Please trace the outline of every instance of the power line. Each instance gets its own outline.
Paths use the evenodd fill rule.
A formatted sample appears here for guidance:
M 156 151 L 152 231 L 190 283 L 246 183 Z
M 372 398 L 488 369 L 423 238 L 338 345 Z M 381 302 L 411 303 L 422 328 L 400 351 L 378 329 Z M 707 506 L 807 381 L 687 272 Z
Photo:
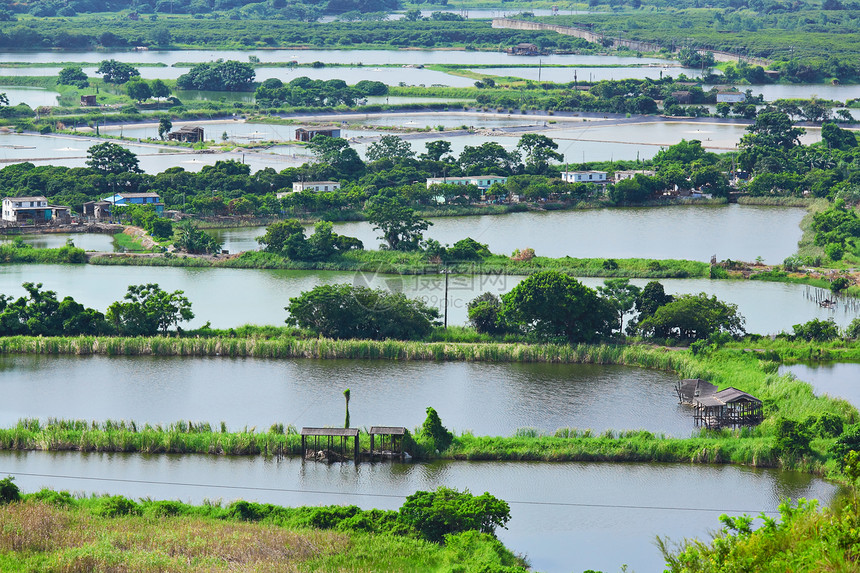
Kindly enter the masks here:
M 265 487 L 253 486 L 237 486 L 217 484 L 211 484 L 118 478 L 92 477 L 51 474 L 0 471 L 1 474 L 61 479 L 70 479 L 92 481 L 176 486 L 218 489 L 308 494 L 387 498 L 406 499 L 406 495 L 358 492 L 348 492 Z M 539 506 L 575 507 L 588 508 L 675 511 L 729 513 L 736 514 L 770 514 L 779 515 L 778 511 L 761 510 L 706 508 L 700 507 L 665 506 L 653 506 L 622 504 L 607 504 L 572 502 L 513 500 L 504 500 L 509 504 Z

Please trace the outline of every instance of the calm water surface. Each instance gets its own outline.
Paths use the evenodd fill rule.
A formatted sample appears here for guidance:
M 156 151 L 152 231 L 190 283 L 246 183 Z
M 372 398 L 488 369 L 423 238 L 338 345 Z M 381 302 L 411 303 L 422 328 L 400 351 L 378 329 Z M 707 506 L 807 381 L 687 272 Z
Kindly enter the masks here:
M 780 373 L 790 372 L 799 379 L 811 383 L 817 395 L 827 394 L 832 397 L 843 398 L 856 407 L 860 408 L 860 363 L 824 363 L 822 364 L 803 364 L 785 365 L 780 367 Z
M 478 493 L 486 491 L 510 502 L 512 520 L 498 535 L 511 550 L 526 555 L 535 571 L 558 573 L 587 570 L 617 571 L 626 563 L 631 571 L 647 572 L 663 570 L 664 563 L 653 541 L 658 534 L 676 541 L 692 537 L 708 540 L 711 531 L 718 529 L 720 513 L 758 515 L 761 511 L 775 512 L 781 499 L 816 498 L 826 504 L 840 493 L 837 487 L 820 479 L 797 473 L 734 467 L 656 464 L 518 463 L 441 462 L 430 464 L 316 464 L 294 459 L 274 460 L 204 456 L 156 456 L 28 452 L 0 452 L 0 475 L 15 474 L 17 484 L 25 491 L 33 491 L 45 486 L 73 491 L 98 492 L 202 503 L 204 499 L 219 499 L 227 503 L 238 498 L 285 505 L 354 504 L 364 508 L 398 509 L 408 494 L 445 485 Z M 714 495 L 729 490 L 732 496 Z
M 520 427 L 531 427 L 550 433 L 561 427 L 589 428 L 595 431 L 637 429 L 688 438 L 695 428 L 690 408 L 679 405 L 673 389 L 678 376 L 658 371 L 614 366 L 538 364 L 509 364 L 323 360 L 269 360 L 245 358 L 59 357 L 11 356 L 2 358 L 1 392 L 10 398 L 0 408 L 0 427 L 10 427 L 23 417 L 78 419 L 125 419 L 145 423 L 167 423 L 181 419 L 210 422 L 215 427 L 222 420 L 234 431 L 247 425 L 264 429 L 276 422 L 300 426 L 336 426 L 344 422 L 343 388 L 351 388 L 350 412 L 352 426 L 393 425 L 415 428 L 423 422 L 427 405 L 436 408 L 447 427 L 458 432 L 472 431 L 479 435 L 511 435 Z

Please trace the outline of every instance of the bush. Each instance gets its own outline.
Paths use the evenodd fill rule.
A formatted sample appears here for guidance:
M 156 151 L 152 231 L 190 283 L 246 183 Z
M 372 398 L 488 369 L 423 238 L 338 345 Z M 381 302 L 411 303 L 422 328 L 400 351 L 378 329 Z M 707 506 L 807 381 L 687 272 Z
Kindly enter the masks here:
M 835 262 L 841 260 L 844 254 L 844 248 L 840 244 L 834 243 L 830 243 L 825 246 L 824 250 L 826 255 L 830 260 Z
M 11 502 L 20 500 L 20 490 L 13 482 L 14 478 L 10 476 L 0 480 L 0 504 L 10 503 Z
M 832 317 L 824 321 L 818 319 L 814 319 L 802 324 L 793 325 L 794 337 L 808 341 L 817 341 L 821 342 L 833 340 L 839 337 L 839 329 Z
M 413 528 L 426 540 L 437 543 L 442 543 L 446 535 L 469 531 L 476 531 L 493 535 L 497 526 L 505 527 L 510 518 L 510 509 L 507 503 L 487 493 L 477 497 L 467 491 L 462 492 L 446 487 L 440 487 L 434 492 L 419 491 L 409 496 L 399 511 L 399 517 L 402 522 Z
M 860 451 L 860 424 L 855 424 L 844 431 L 829 449 L 829 453 L 836 459 L 840 466 L 840 468 L 844 467 L 845 457 L 850 451 Z
M 799 423 L 794 420 L 782 418 L 777 420 L 775 448 L 778 453 L 794 456 L 799 456 L 809 453 L 811 437 L 804 424 Z
M 134 501 L 122 496 L 108 496 L 101 499 L 99 504 L 96 510 L 96 514 L 103 517 L 114 517 L 126 515 L 131 515 L 140 513 L 140 508 Z
M 486 292 L 467 303 L 468 316 L 469 321 L 478 333 L 496 334 L 504 332 L 505 329 L 500 319 L 499 315 L 502 308 L 502 303 L 498 296 L 492 293 Z
M 846 338 L 854 340 L 860 339 L 860 318 L 854 318 L 846 329 Z

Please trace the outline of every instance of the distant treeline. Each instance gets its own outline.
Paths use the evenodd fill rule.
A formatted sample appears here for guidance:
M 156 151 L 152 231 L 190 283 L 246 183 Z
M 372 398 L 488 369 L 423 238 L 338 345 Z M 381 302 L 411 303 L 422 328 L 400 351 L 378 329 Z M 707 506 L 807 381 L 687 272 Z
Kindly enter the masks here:
M 29 49 L 46 48 L 89 49 L 97 47 L 118 48 L 141 46 L 233 47 L 242 48 L 292 46 L 327 47 L 381 46 L 394 48 L 466 46 L 499 48 L 523 42 L 534 43 L 545 49 L 568 50 L 597 49 L 595 45 L 583 40 L 550 32 L 538 32 L 491 28 L 490 21 L 372 21 L 317 23 L 283 20 L 234 20 L 219 18 L 198 20 L 190 18 L 159 18 L 154 21 L 143 19 L 135 21 L 124 17 L 97 17 L 29 20 L 4 25 L 0 33 L 0 48 L 18 49 L 26 45 Z

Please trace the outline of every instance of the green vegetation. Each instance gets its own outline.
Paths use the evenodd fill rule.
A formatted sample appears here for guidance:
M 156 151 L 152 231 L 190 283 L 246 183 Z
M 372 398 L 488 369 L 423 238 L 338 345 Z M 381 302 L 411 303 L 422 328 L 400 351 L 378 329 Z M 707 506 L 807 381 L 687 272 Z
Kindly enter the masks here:
M 495 538 L 493 525 L 503 525 L 509 518 L 508 504 L 486 493 L 480 496 L 445 488 L 430 492 L 419 491 L 408 497 L 400 511 L 363 510 L 355 506 L 285 507 L 237 500 L 226 505 L 212 501 L 198 507 L 180 502 L 145 499 L 138 502 L 121 496 L 76 497 L 64 491 L 43 490 L 22 495 L 9 478 L 0 481 L 0 520 L 5 524 L 0 534 L 0 570 L 105 570 L 109 569 L 191 571 L 225 571 L 240 568 L 258 571 L 294 570 L 313 571 L 348 570 L 371 570 L 384 572 L 442 570 L 454 566 L 465 573 L 491 570 L 512 573 L 525 572 L 525 563 L 510 552 Z M 424 540 L 437 531 L 444 536 L 432 541 Z
M 78 264 L 87 262 L 85 251 L 70 244 L 57 248 L 35 248 L 25 242 L 18 236 L 13 242 L 0 245 L 0 263 L 33 263 Z
M 107 309 L 106 318 L 113 326 L 118 334 L 125 336 L 152 336 L 158 333 L 166 335 L 170 327 L 194 318 L 190 302 L 180 290 L 169 293 L 163 290 L 156 284 L 151 283 L 144 285 L 130 285 L 123 301 L 114 302 Z

